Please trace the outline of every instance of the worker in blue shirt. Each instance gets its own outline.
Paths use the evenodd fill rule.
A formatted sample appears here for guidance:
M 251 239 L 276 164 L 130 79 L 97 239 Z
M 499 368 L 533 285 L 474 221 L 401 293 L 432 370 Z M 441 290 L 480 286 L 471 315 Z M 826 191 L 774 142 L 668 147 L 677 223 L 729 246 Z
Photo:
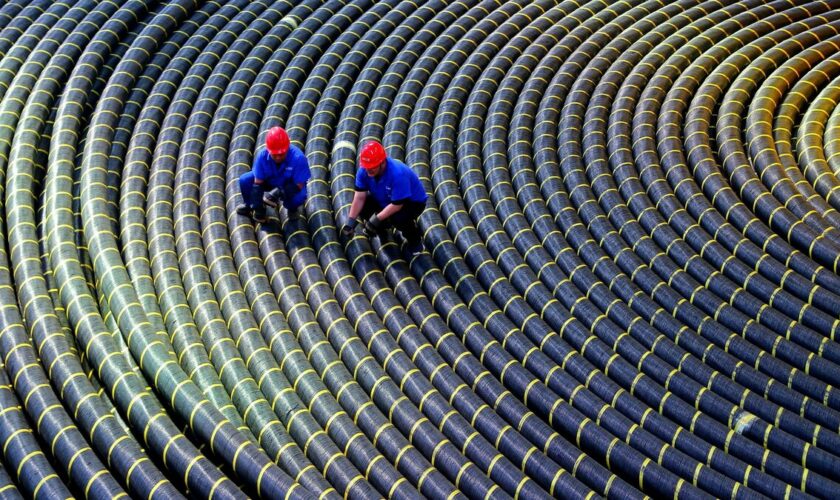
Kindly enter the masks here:
M 422 235 L 416 222 L 424 210 L 428 196 L 418 176 L 405 164 L 397 160 L 387 157 L 384 147 L 377 141 L 370 141 L 363 146 L 359 158 L 360 168 L 357 172 L 355 180 L 355 194 L 349 211 L 348 218 L 342 229 L 343 234 L 349 237 L 353 235 L 359 215 L 366 220 L 362 230 L 369 237 L 382 234 L 389 226 L 393 226 L 405 240 L 405 248 L 413 257 L 422 251 Z
M 307 195 L 306 184 L 311 175 L 307 158 L 301 150 L 291 145 L 288 135 L 282 127 L 273 127 L 266 134 L 265 148 L 260 150 L 255 158 L 252 170 L 242 175 L 239 180 L 241 193 L 244 203 L 238 206 L 236 210 L 239 215 L 248 216 L 261 223 L 265 223 L 267 219 L 265 205 L 277 206 L 281 201 L 290 216 L 305 202 Z

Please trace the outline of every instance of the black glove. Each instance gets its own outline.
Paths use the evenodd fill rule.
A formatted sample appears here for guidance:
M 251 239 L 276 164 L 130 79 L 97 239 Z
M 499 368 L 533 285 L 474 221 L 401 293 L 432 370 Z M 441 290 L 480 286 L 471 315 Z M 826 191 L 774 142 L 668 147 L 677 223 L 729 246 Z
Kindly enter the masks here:
M 294 198 L 302 189 L 298 184 L 292 181 L 288 181 L 282 188 L 279 198 L 286 200 L 290 200 Z
M 262 209 L 264 215 L 265 214 L 263 203 L 263 197 L 265 193 L 264 186 L 255 182 L 252 186 L 251 193 L 250 205 L 252 209 L 256 212 L 258 209 Z
M 370 238 L 376 236 L 381 231 L 383 224 L 381 220 L 379 219 L 377 214 L 373 214 L 365 223 L 363 230 L 364 234 Z
M 259 223 L 265 223 L 267 220 L 265 207 L 263 203 L 263 197 L 265 193 L 264 186 L 255 182 L 252 186 L 251 195 L 251 206 L 253 210 L 252 219 Z
M 348 218 L 347 222 L 342 226 L 341 231 L 343 235 L 349 238 L 353 236 L 355 228 L 357 224 L 357 220 L 354 218 Z
M 279 188 L 275 188 L 270 191 L 266 192 L 263 197 L 263 202 L 267 205 L 273 207 L 277 207 L 280 202 L 283 201 L 283 191 Z

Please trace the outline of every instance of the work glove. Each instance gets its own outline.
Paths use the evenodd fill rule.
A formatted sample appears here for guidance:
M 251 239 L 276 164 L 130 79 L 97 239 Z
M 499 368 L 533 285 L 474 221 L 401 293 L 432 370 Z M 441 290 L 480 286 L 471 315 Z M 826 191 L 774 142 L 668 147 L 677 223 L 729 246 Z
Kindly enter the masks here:
M 263 202 L 263 197 L 265 193 L 264 186 L 261 184 L 254 183 L 251 192 L 251 206 L 253 210 L 252 219 L 259 223 L 265 223 L 267 219 L 265 206 Z
M 355 228 L 357 224 L 357 220 L 354 218 L 348 218 L 347 222 L 342 226 L 341 231 L 345 237 L 350 238 L 353 236 Z
M 250 197 L 250 205 L 255 211 L 260 208 L 262 208 L 264 214 L 263 198 L 265 191 L 264 186 L 255 182 L 252 186 Z
M 373 214 L 365 223 L 363 230 L 364 234 L 368 237 L 371 238 L 378 235 L 382 228 L 383 224 L 381 220 L 379 219 L 377 214 Z
M 282 190 L 279 188 L 275 188 L 270 191 L 266 192 L 263 197 L 263 202 L 271 207 L 276 208 L 279 204 L 284 199 Z
M 302 189 L 295 182 L 291 181 L 283 185 L 279 198 L 282 200 L 290 200 L 294 198 Z

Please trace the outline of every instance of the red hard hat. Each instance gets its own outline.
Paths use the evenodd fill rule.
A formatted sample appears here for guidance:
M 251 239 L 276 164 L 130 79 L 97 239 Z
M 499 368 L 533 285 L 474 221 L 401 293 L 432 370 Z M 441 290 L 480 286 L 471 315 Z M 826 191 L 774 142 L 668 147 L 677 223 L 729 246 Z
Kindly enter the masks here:
M 383 145 L 379 142 L 374 140 L 368 142 L 362 147 L 359 158 L 361 167 L 365 169 L 372 169 L 381 165 L 386 158 L 386 153 Z
M 271 155 L 284 154 L 288 151 L 290 144 L 290 140 L 288 135 L 284 129 L 278 126 L 268 129 L 265 142 L 266 144 L 266 148 Z

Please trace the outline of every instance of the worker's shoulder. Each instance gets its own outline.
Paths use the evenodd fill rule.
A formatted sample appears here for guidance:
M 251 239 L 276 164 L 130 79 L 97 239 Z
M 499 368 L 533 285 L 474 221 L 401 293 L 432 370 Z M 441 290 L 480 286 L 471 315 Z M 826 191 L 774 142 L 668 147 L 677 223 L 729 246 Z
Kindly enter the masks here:
M 296 163 L 308 163 L 308 160 L 304 152 L 299 148 L 293 145 L 290 145 L 286 158 L 288 162 L 289 161 Z
M 402 172 L 411 170 L 407 165 L 407 164 L 399 160 L 389 157 L 386 159 L 388 166 L 388 168 L 395 172 Z
M 262 146 L 258 147 L 255 153 L 255 158 L 264 161 L 270 160 L 271 156 L 267 149 L 263 144 Z
M 396 176 L 403 176 L 416 177 L 416 175 L 412 169 L 405 163 L 401 161 L 392 158 L 388 158 L 388 169 Z

